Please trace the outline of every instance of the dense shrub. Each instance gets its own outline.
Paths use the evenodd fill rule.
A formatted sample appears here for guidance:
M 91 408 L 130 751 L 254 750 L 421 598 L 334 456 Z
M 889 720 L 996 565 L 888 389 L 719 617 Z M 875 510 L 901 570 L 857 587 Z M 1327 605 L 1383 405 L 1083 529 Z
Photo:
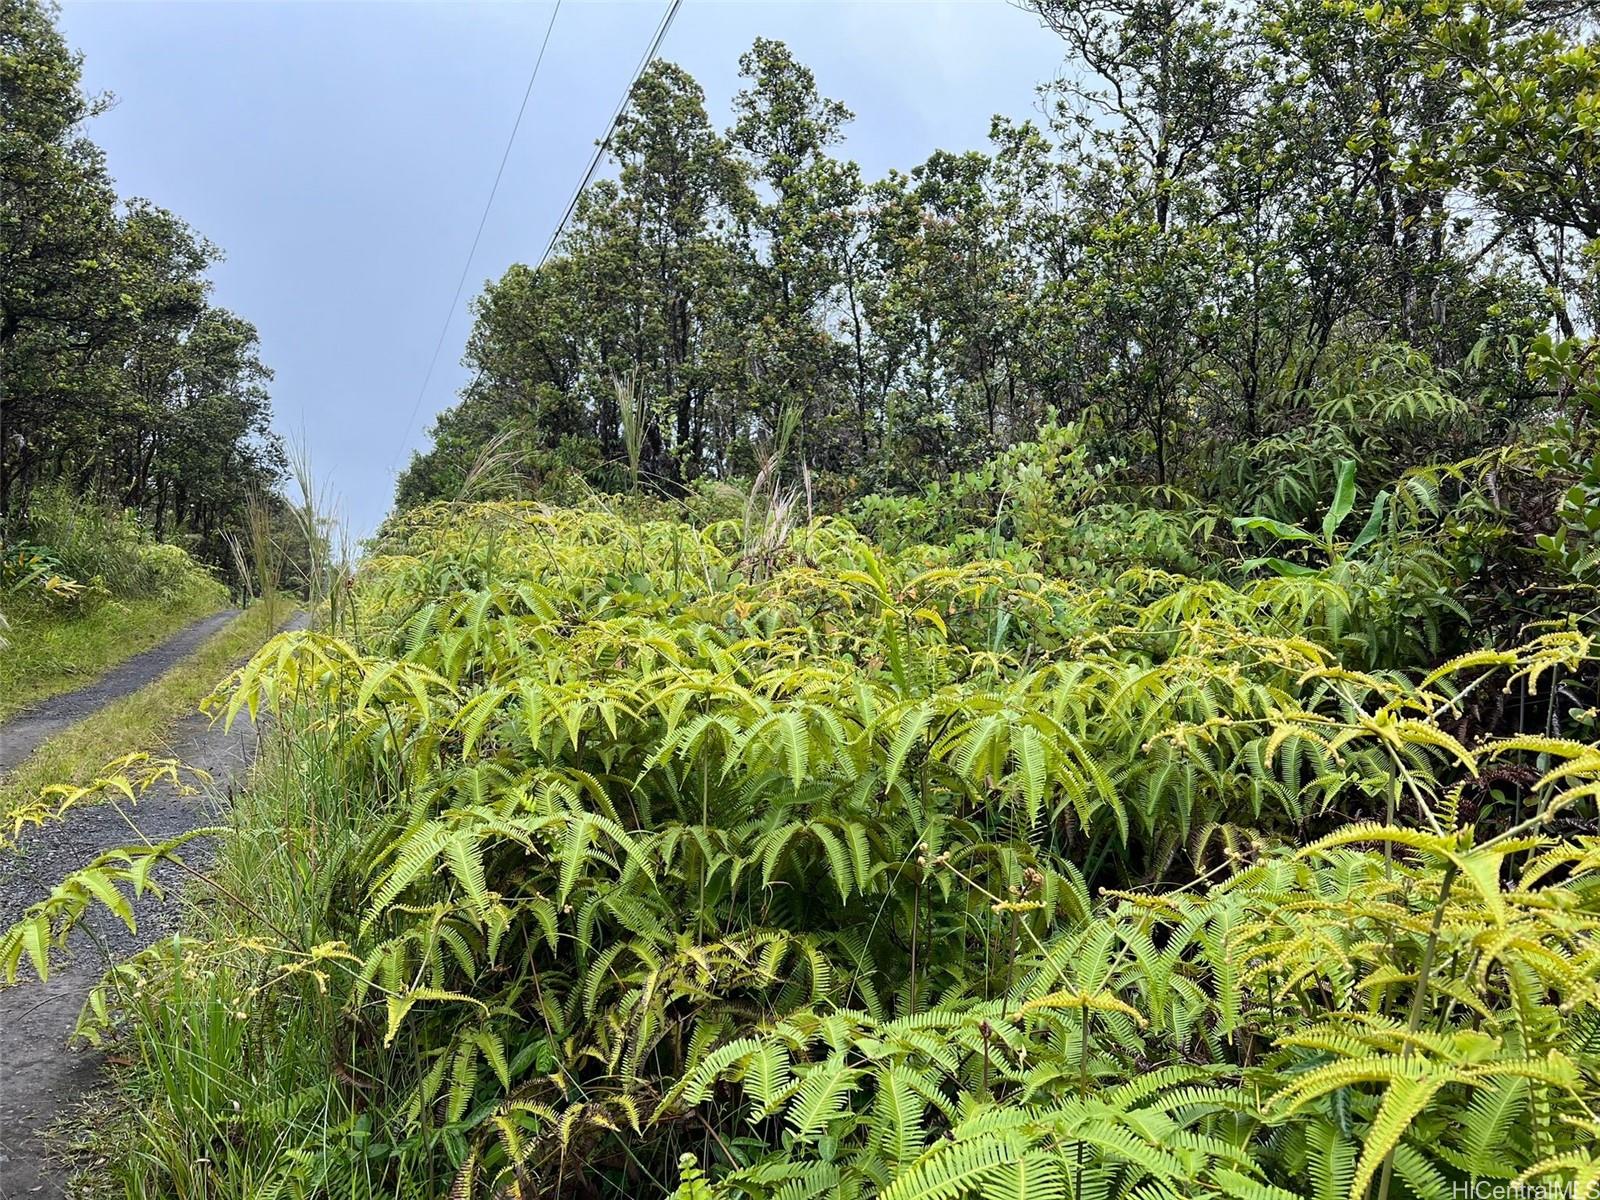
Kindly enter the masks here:
M 754 535 L 742 516 L 705 525 L 520 503 L 431 506 L 393 522 L 336 631 L 285 635 L 218 693 L 225 710 L 275 708 L 290 731 L 224 845 L 217 905 L 194 940 L 162 943 L 111 976 L 85 1011 L 87 1033 L 128 1037 L 128 1187 L 143 1194 L 460 1195 L 915 1197 L 1441 1197 L 1462 1182 L 1563 1179 L 1597 1169 L 1587 1105 L 1600 1086 L 1600 915 L 1593 842 L 1600 755 L 1556 705 L 1586 704 L 1599 654 L 1589 631 L 1566 627 L 1421 671 L 1352 669 L 1367 581 L 1340 549 L 1371 506 L 1339 490 L 1327 520 L 1342 563 L 1223 579 L 1132 568 L 1103 583 L 918 544 L 889 552 L 837 518 Z M 159 848 L 92 869 L 0 941 L 0 965 L 36 962 L 104 886 L 129 878 Z
M 91 602 L 97 597 L 175 599 L 207 590 L 225 595 L 224 586 L 180 546 L 157 540 L 135 514 L 74 497 L 63 488 L 47 488 L 34 495 L 22 535 L 6 548 L 7 583 L 67 599 Z M 55 587 L 45 587 L 54 578 Z

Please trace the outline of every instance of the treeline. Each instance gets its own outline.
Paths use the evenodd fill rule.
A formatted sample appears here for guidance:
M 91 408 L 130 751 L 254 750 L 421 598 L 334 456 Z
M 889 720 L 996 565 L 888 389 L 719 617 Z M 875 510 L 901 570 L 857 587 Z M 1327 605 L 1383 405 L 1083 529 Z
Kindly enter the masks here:
M 1280 0 L 1030 0 L 1041 21 L 1064 40 L 1069 75 L 1043 90 L 1043 120 L 995 119 L 988 151 L 935 152 L 922 164 L 871 183 L 839 151 L 851 116 L 780 43 L 760 39 L 743 58 L 730 128 L 714 128 L 699 84 L 670 62 L 651 65 L 608 141 L 613 175 L 588 188 L 554 257 L 539 270 L 516 264 L 482 294 L 465 358 L 473 379 L 399 483 L 400 506 L 458 494 L 476 462 L 515 465 L 522 489 L 574 468 L 600 488 L 626 480 L 631 449 L 641 475 L 670 493 L 696 479 L 750 476 L 790 409 L 798 419 L 788 453 L 811 468 L 819 492 L 903 489 L 971 467 L 1035 432 L 1051 411 L 1078 422 L 1136 479 L 1205 491 L 1225 482 L 1216 457 L 1228 448 L 1312 437 L 1308 413 L 1342 385 L 1370 374 L 1430 394 L 1468 400 L 1474 413 L 1461 453 L 1552 398 L 1523 368 L 1529 345 L 1545 332 L 1569 338 L 1592 327 L 1596 304 L 1594 258 L 1582 248 L 1600 233 L 1595 98 L 1600 66 L 1583 6 L 1552 3 Z
M 211 302 L 207 270 L 220 253 L 177 216 L 145 200 L 118 198 L 101 151 L 83 128 L 109 101 L 83 94 L 80 61 L 56 29 L 54 9 L 35 0 L 0 0 L 0 532 L 25 531 L 31 497 L 49 487 L 137 512 L 159 537 L 188 534 L 207 558 L 225 562 L 222 532 L 236 521 L 249 493 L 273 487 L 284 474 L 284 449 L 269 427 L 268 369 L 260 360 L 257 332 L 251 324 Z

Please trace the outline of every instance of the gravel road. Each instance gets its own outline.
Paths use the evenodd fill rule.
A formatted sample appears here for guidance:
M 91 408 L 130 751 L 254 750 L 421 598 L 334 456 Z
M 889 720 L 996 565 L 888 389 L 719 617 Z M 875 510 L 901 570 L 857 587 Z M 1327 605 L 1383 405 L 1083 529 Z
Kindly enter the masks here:
M 0 725 L 0 774 L 14 768 L 45 740 L 108 704 L 149 684 L 195 652 L 199 646 L 239 614 L 237 609 L 228 609 L 199 620 L 156 647 L 127 659 L 82 689 L 48 698 Z
M 120 920 L 97 907 L 71 939 L 67 954 L 42 986 L 25 965 L 17 986 L 0 989 L 0 1200 L 65 1197 L 68 1170 L 46 1156 L 43 1134 L 98 1081 L 99 1061 L 95 1052 L 66 1046 L 85 996 L 111 965 L 172 932 L 181 923 L 182 907 L 175 894 L 191 876 L 168 864 L 154 873 L 169 894 L 166 903 L 148 895 L 136 903 L 137 932 L 130 934 Z M 201 826 L 222 823 L 231 789 L 243 783 L 258 746 L 257 733 L 243 712 L 230 732 L 197 712 L 184 720 L 169 739 L 171 755 L 210 774 L 213 782 L 200 793 L 184 796 L 165 784 L 151 788 L 133 808 L 105 803 L 73 810 L 65 821 L 25 831 L 19 853 L 0 856 L 0 929 L 8 926 L 64 876 L 106 850 L 143 840 L 160 841 Z M 141 682 L 127 677 L 113 689 L 95 685 L 72 696 L 101 695 L 100 705 L 156 679 L 182 657 L 167 655 L 171 642 L 131 662 L 142 661 L 147 673 Z M 204 870 L 213 850 L 207 842 L 195 842 L 182 855 L 188 864 Z M 229 618 L 221 613 L 179 636 L 187 637 L 209 623 L 212 631 Z M 200 633 L 188 643 L 190 651 L 206 636 Z M 74 707 L 78 719 L 94 709 Z M 0 729 L 0 740 L 8 739 L 10 726 Z

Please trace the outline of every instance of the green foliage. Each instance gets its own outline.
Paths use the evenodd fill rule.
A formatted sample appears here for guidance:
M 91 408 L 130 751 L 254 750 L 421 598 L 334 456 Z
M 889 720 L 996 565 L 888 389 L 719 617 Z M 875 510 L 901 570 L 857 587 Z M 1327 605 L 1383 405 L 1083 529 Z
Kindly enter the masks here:
M 1075 577 L 1111 581 L 1132 566 L 1197 573 L 1207 539 L 1216 531 L 1218 513 L 1176 489 L 1148 490 L 1129 485 L 1118 460 L 1096 461 L 1083 423 L 1058 423 L 1051 415 L 1040 428 L 1036 439 L 1010 447 L 980 468 L 955 475 L 946 483 L 935 482 L 914 496 L 870 494 L 858 500 L 851 513 L 864 531 L 891 548 L 932 545 L 949 547 L 954 559 L 977 556 L 1008 557 L 1023 565 Z
M 1355 599 L 1327 572 L 1227 582 L 1136 570 L 1096 585 L 916 546 L 890 553 L 835 518 L 800 526 L 752 560 L 740 521 L 691 525 L 507 502 L 432 507 L 393 523 L 339 631 L 284 634 L 217 693 L 221 716 L 272 709 L 290 729 L 285 760 L 236 818 L 204 939 L 131 964 L 90 999 L 84 1030 L 133 1038 L 142 1187 L 188 1192 L 201 1184 L 177 1158 L 215 1163 L 206 1186 L 235 1193 L 279 1179 L 311 1194 L 506 1193 L 718 1196 L 1289 1196 L 1448 1195 L 1451 1183 L 1588 1170 L 1587 1101 L 1600 1081 L 1595 820 L 1600 750 L 1546 725 L 1547 702 L 1594 670 L 1589 634 L 1551 629 L 1506 650 L 1469 652 L 1427 673 L 1342 666 Z M 35 940 L 60 934 L 123 868 L 108 861 L 71 880 Z M 234 1117 L 189 1119 L 201 1075 L 245 1080 Z M 200 1073 L 185 1067 L 174 1020 L 208 1031 L 220 1007 L 245 1015 L 195 1038 Z M 1528 699 L 1532 719 L 1495 727 L 1493 695 Z M 1335 491 L 1328 536 L 1358 510 L 1354 483 Z
M 1537 545 L 1562 571 L 1591 582 L 1600 563 L 1600 452 L 1584 458 L 1584 445 L 1571 418 L 1564 416 L 1555 428 L 1551 446 L 1541 449 L 1541 463 L 1569 477 L 1571 485 L 1560 499 L 1556 529 L 1537 538 Z M 1577 414 L 1579 420 L 1593 421 L 1600 413 L 1600 386 L 1596 380 L 1595 360 L 1600 351 L 1600 343 L 1554 338 L 1547 334 L 1534 341 L 1529 358 L 1529 374 L 1551 386 L 1564 408 Z
M 1074 69 L 1045 90 L 1038 121 L 995 120 L 986 151 L 945 152 L 871 182 L 839 150 L 851 116 L 782 45 L 762 38 L 743 56 L 731 127 L 714 131 L 699 86 L 677 65 L 653 63 L 634 90 L 612 149 L 616 173 L 588 189 L 557 255 L 536 272 L 517 264 L 483 292 L 467 354 L 475 378 L 398 487 L 400 507 L 453 497 L 480 448 L 510 429 L 519 478 L 499 493 L 565 499 L 572 472 L 600 488 L 621 489 L 633 440 L 646 482 L 673 496 L 695 479 L 750 480 L 787 406 L 803 415 L 792 457 L 839 482 L 844 500 L 952 485 L 1015 446 L 1052 441 L 1056 413 L 1105 469 L 1104 486 L 1153 483 L 1225 508 L 1300 524 L 1326 496 L 1338 461 L 1357 458 L 1364 487 L 1421 461 L 1469 459 L 1544 410 L 1540 387 L 1521 370 L 1526 349 L 1552 326 L 1570 340 L 1596 318 L 1593 261 L 1593 20 L 1542 2 L 1327 4 L 1302 0 L 1033 0 L 1028 4 L 1064 42 Z M 1135 538 L 1182 556 L 1183 530 L 1139 527 L 1162 502 L 1123 516 Z M 639 404 L 619 405 L 614 384 L 626 377 Z
M 17 538 L 41 489 L 55 487 L 106 505 L 109 511 L 135 510 L 159 538 L 178 531 L 195 535 L 199 556 L 220 564 L 226 557 L 220 534 L 252 488 L 270 487 L 284 472 L 283 448 L 270 429 L 266 382 L 255 327 L 210 302 L 206 271 L 219 253 L 176 216 L 144 200 L 119 201 L 100 150 L 83 131 L 87 120 L 105 110 L 110 98 L 87 98 L 81 90 L 80 59 L 67 48 L 46 0 L 5 0 L 0 5 L 0 537 Z
M 1600 1093 L 1600 748 L 1595 743 L 1593 350 L 1578 335 L 1591 282 L 1565 248 L 1589 229 L 1593 65 L 1583 17 L 1502 4 L 1034 0 L 1082 69 L 1049 91 L 1042 125 L 996 121 L 991 153 L 944 153 L 871 184 L 832 153 L 850 116 L 778 42 L 752 46 L 725 133 L 682 68 L 651 63 L 608 142 L 616 169 L 584 193 L 557 255 L 537 271 L 514 266 L 481 297 L 467 357 L 475 378 L 399 486 L 402 504 L 322 630 L 277 637 L 211 698 L 219 719 L 271 715 L 280 756 L 237 810 L 197 933 L 120 967 L 88 998 L 82 1032 L 129 1043 L 126 1187 L 137 1194 L 971 1200 L 1435 1200 L 1490 1184 L 1582 1185 L 1600 1176 L 1593 1098 Z M 160 847 L 88 864 L 0 940 L 0 963 L 48 972 L 51 951 L 95 903 L 123 916 Z M 142 213 L 142 237 L 176 247 L 182 230 Z
M 32 587 L 49 594 L 52 579 L 58 592 L 63 580 L 78 584 L 92 597 L 150 598 L 170 605 L 197 593 L 209 593 L 219 604 L 226 594 L 212 573 L 200 566 L 182 547 L 157 540 L 132 510 L 117 510 L 74 497 L 61 487 L 49 487 L 35 493 L 26 525 L 32 544 L 9 552 L 6 570 L 14 589 Z M 82 594 L 70 597 L 82 603 Z

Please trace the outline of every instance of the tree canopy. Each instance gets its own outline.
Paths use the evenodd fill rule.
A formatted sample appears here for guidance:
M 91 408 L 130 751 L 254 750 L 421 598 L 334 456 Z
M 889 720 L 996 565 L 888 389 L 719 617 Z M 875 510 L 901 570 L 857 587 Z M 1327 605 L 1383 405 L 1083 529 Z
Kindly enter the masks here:
M 269 380 L 255 326 L 211 302 L 207 270 L 221 253 L 176 215 L 146 200 L 118 198 L 101 152 L 84 128 L 108 101 L 83 94 L 79 59 L 55 27 L 53 8 L 34 0 L 0 0 L 0 529 L 24 520 L 31 495 L 48 483 L 140 513 L 158 534 L 192 533 L 209 556 L 222 557 L 221 533 L 252 491 L 273 486 L 284 472 L 284 450 L 270 427 Z
M 517 264 L 482 293 L 465 359 L 474 379 L 399 484 L 400 506 L 453 495 L 492 436 L 510 444 L 524 486 L 575 472 L 603 489 L 624 478 L 629 397 L 638 406 L 642 477 L 670 494 L 700 479 L 746 478 L 777 441 L 786 407 L 799 412 L 790 466 L 806 465 L 824 496 L 910 488 L 961 472 L 1034 435 L 1051 413 L 1075 420 L 1135 478 L 1216 496 L 1228 487 L 1219 453 L 1324 433 L 1307 420 L 1317 397 L 1369 361 L 1400 357 L 1473 404 L 1473 420 L 1456 430 L 1463 453 L 1490 443 L 1549 396 L 1523 369 L 1527 346 L 1546 330 L 1570 338 L 1594 323 L 1596 52 L 1583 12 L 1546 2 L 1325 4 L 1320 0 L 1032 0 L 1031 7 L 1064 42 L 1077 74 L 1042 88 L 1045 116 L 1031 122 L 996 118 L 987 150 L 935 151 L 922 163 L 871 182 L 840 152 L 851 115 L 782 44 L 760 38 L 743 58 L 730 128 L 715 130 L 701 89 L 681 67 L 657 61 L 644 73 L 607 145 L 614 171 L 586 191 L 554 257 L 538 271 Z

